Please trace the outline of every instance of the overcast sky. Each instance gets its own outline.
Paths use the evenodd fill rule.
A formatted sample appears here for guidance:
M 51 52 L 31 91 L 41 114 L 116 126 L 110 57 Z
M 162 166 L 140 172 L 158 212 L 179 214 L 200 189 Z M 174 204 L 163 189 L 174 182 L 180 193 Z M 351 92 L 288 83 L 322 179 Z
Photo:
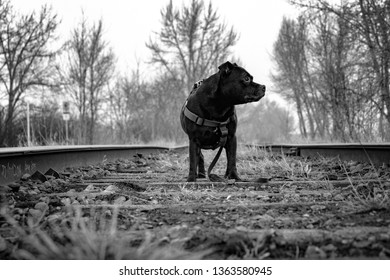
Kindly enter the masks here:
M 64 40 L 69 38 L 70 31 L 80 21 L 82 8 L 90 22 L 103 18 L 105 29 L 105 38 L 109 41 L 117 56 L 120 69 L 125 70 L 135 69 L 136 56 L 142 61 L 147 61 L 151 54 L 145 45 L 153 31 L 159 31 L 161 26 L 161 18 L 160 11 L 170 0 L 47 0 L 12 0 L 13 7 L 25 13 L 38 8 L 45 3 L 49 4 L 58 15 L 62 22 L 59 29 L 60 37 Z M 269 76 L 272 66 L 271 57 L 273 44 L 276 39 L 283 16 L 295 17 L 298 11 L 285 0 L 212 0 L 213 5 L 218 11 L 220 16 L 229 26 L 233 26 L 240 36 L 239 42 L 233 49 L 235 57 L 239 57 L 248 71 L 253 75 L 255 80 L 268 86 L 268 93 L 272 93 L 272 87 Z M 183 3 L 187 3 L 191 0 L 173 0 L 173 4 L 180 7 Z M 147 79 L 149 69 L 144 68 L 143 75 Z

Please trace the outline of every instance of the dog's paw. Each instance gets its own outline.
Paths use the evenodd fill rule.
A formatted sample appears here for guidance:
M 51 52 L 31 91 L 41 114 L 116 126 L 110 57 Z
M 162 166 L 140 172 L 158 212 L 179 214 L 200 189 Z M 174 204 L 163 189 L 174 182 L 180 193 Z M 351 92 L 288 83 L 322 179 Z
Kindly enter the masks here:
M 194 176 L 188 176 L 187 181 L 188 182 L 196 182 L 196 177 Z
M 201 178 L 206 178 L 206 177 L 205 173 L 199 173 L 197 177 L 198 178 L 203 179 Z
M 232 173 L 227 173 L 225 176 L 226 179 L 231 180 L 239 181 L 243 181 L 238 175 L 236 172 L 230 172 Z

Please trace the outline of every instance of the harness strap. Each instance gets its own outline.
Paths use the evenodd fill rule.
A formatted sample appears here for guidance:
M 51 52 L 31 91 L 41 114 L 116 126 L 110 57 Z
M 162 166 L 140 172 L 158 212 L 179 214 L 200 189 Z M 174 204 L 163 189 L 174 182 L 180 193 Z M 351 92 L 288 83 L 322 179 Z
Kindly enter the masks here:
M 223 149 L 224 145 L 226 142 L 226 136 L 225 138 L 225 143 L 222 145 L 220 147 L 217 153 L 211 163 L 207 171 L 207 175 L 209 179 L 211 179 L 210 176 L 211 172 L 218 160 L 220 156 Z
M 221 127 L 226 126 L 230 122 L 230 118 L 228 118 L 228 120 L 224 122 L 220 122 L 206 119 L 204 118 L 202 118 L 197 115 L 189 110 L 186 105 L 187 105 L 187 101 L 184 108 L 184 115 L 189 119 L 198 125 L 202 126 L 215 127 Z

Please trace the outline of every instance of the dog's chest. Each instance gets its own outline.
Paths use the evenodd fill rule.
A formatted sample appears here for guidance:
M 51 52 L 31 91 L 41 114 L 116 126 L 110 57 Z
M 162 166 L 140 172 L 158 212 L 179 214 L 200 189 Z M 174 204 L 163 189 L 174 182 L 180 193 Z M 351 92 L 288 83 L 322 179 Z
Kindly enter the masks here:
M 213 127 L 197 127 L 199 128 L 195 131 L 194 140 L 202 149 L 214 149 L 218 147 L 220 143 L 222 133 L 218 127 L 211 128 Z

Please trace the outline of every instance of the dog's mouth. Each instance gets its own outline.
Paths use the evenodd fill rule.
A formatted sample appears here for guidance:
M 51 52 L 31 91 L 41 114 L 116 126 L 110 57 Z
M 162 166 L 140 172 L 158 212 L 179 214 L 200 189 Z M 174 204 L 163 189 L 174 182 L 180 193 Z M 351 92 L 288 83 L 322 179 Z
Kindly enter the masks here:
M 246 103 L 247 102 L 254 102 L 259 101 L 263 96 L 264 98 L 265 94 L 264 92 L 260 92 L 255 95 L 247 96 L 245 98 Z
M 247 102 L 255 102 L 261 99 L 259 98 L 261 97 L 246 97 L 245 100 Z

